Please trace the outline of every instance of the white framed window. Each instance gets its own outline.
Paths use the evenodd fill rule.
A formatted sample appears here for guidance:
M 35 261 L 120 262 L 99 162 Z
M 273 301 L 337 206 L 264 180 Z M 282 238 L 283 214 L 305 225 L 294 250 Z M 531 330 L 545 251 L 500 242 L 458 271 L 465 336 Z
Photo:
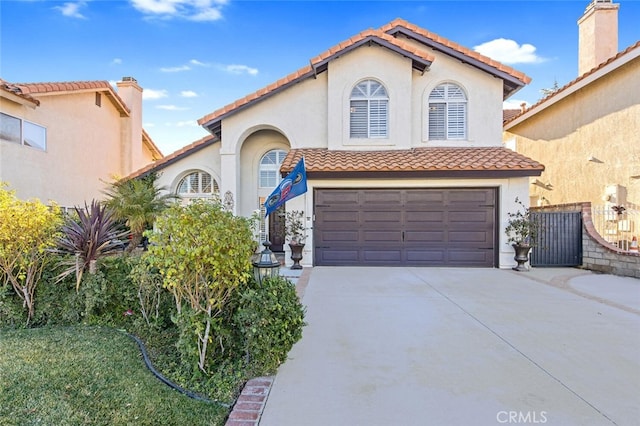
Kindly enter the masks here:
M 177 186 L 177 194 L 183 198 L 210 198 L 219 195 L 219 187 L 216 181 L 209 173 L 202 171 L 194 171 L 183 177 L 179 182 Z
M 387 92 L 384 86 L 380 83 L 374 80 L 366 80 L 357 84 L 352 90 L 350 97 L 350 138 L 386 138 L 388 135 L 388 106 L 389 100 Z
M 280 167 L 287 153 L 286 151 L 278 149 L 267 152 L 261 159 L 259 166 L 259 187 L 264 188 L 275 188 L 280 182 L 282 178 L 279 172 Z
M 439 85 L 433 89 L 429 96 L 428 111 L 429 140 L 462 140 L 467 138 L 467 98 L 462 88 L 455 84 L 451 83 L 445 83 Z
M 46 129 L 34 123 L 14 117 L 8 114 L 0 113 L 0 139 L 10 142 L 17 143 L 22 145 L 32 147 L 41 150 L 46 150 Z

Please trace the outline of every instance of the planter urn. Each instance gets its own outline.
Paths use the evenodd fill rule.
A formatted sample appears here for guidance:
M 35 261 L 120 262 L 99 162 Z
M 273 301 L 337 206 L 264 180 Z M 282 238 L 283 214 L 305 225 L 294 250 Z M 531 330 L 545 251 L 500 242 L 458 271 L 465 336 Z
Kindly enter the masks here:
M 302 252 L 305 245 L 306 244 L 294 243 L 289 243 L 289 246 L 291 250 L 291 259 L 294 263 L 291 267 L 291 269 L 303 269 L 299 262 L 303 257 Z
M 529 258 L 529 253 L 531 249 L 531 245 L 527 244 L 511 244 L 515 251 L 515 255 L 514 259 L 517 263 L 517 266 L 513 267 L 512 270 L 523 272 L 528 271 L 528 269 L 525 265 Z

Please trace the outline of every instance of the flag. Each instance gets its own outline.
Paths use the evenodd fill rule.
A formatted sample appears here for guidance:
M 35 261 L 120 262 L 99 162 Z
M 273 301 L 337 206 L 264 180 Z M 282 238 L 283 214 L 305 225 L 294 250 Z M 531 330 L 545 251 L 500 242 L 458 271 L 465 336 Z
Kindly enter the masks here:
M 287 201 L 297 196 L 301 195 L 307 191 L 307 183 L 305 166 L 303 157 L 294 168 L 280 183 L 266 200 L 264 204 L 267 216 Z

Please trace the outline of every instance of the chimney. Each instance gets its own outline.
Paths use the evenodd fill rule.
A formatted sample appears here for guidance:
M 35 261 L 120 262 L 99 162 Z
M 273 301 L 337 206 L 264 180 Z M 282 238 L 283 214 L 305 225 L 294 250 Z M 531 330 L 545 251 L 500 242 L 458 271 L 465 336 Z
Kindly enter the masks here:
M 123 77 L 121 82 L 117 82 L 118 94 L 130 111 L 129 117 L 122 118 L 121 135 L 121 166 L 123 175 L 127 175 L 136 170 L 144 165 L 142 135 L 142 95 L 143 89 L 137 84 L 137 80 L 132 77 Z
M 586 9 L 582 17 L 578 20 L 579 32 L 579 64 L 578 75 L 582 75 L 604 62 L 618 53 L 618 14 L 619 4 L 613 4 L 611 0 L 592 0 Z

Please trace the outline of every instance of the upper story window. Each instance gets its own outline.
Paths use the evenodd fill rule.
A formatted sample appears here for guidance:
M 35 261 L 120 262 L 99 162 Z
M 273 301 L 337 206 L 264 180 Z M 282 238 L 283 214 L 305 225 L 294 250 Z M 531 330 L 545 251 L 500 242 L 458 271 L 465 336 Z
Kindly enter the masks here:
M 465 93 L 458 85 L 451 83 L 445 83 L 434 88 L 429 97 L 428 117 L 429 131 L 429 140 L 459 140 L 466 139 L 467 115 L 467 99 Z
M 389 99 L 385 87 L 379 82 L 372 80 L 366 80 L 359 83 L 353 88 L 350 98 L 350 138 L 386 138 L 388 135 L 388 105 Z
M 46 129 L 43 127 L 25 120 L 2 113 L 0 113 L 0 139 L 28 146 L 42 150 L 46 150 Z
M 280 167 L 287 153 L 283 150 L 276 149 L 268 152 L 261 158 L 259 166 L 259 187 L 264 188 L 274 188 L 279 184 L 282 178 L 279 172 Z
M 210 198 L 214 195 L 220 194 L 218 184 L 209 173 L 202 171 L 194 171 L 181 179 L 177 187 L 177 192 L 180 197 L 187 198 Z

